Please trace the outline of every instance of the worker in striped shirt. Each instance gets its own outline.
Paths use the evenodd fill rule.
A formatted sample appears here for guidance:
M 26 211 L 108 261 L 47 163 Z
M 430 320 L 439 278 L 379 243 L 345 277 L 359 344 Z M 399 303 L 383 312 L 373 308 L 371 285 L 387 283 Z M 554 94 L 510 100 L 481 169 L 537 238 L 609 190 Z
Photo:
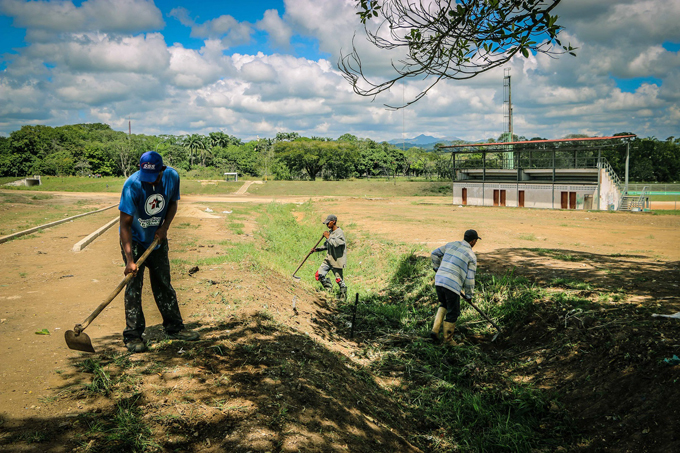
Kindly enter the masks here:
M 433 269 L 436 273 L 435 284 L 437 294 L 440 304 L 430 336 L 435 342 L 439 342 L 439 331 L 443 322 L 444 338 L 444 343 L 455 346 L 453 339 L 455 323 L 460 314 L 460 299 L 461 295 L 467 300 L 471 300 L 473 295 L 477 262 L 476 256 L 472 249 L 480 238 L 475 230 L 470 229 L 465 232 L 463 241 L 451 242 L 433 251 L 431 255 Z

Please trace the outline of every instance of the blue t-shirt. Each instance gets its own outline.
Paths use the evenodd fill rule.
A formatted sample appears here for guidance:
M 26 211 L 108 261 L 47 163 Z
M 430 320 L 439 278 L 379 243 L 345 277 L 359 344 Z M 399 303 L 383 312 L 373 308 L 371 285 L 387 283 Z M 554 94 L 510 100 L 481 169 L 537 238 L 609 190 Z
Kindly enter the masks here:
M 161 182 L 154 187 L 148 183 L 142 183 L 139 178 L 140 170 L 133 174 L 126 180 L 122 192 L 119 207 L 119 211 L 133 216 L 132 233 L 132 239 L 147 248 L 152 244 L 156 231 L 163 222 L 166 216 L 169 203 L 180 199 L 180 181 L 178 173 L 173 168 L 167 167 L 163 173 Z

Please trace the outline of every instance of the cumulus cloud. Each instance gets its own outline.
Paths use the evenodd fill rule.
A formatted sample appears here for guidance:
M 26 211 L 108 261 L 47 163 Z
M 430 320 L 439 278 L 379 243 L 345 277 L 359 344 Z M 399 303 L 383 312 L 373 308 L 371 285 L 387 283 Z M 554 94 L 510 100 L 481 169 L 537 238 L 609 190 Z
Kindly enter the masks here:
M 191 37 L 210 39 L 220 39 L 225 48 L 249 43 L 252 35 L 254 31 L 252 26 L 246 22 L 240 22 L 229 15 L 223 15 L 200 24 L 195 22 L 189 15 L 189 11 L 182 7 L 172 9 L 169 15 L 178 19 L 182 24 L 191 28 Z
M 262 20 L 256 22 L 255 27 L 268 33 L 270 40 L 274 43 L 276 47 L 287 49 L 290 47 L 290 40 L 293 34 L 293 31 L 290 25 L 283 21 L 283 20 L 279 15 L 277 10 L 272 9 L 265 12 Z
M 161 13 L 152 0 L 86 0 L 78 7 L 69 1 L 36 1 L 26 2 L 22 0 L 0 0 L 0 13 L 12 17 L 14 26 L 28 28 L 28 40 L 41 40 L 57 33 L 78 33 L 95 31 L 105 33 L 132 33 L 163 28 L 164 24 Z

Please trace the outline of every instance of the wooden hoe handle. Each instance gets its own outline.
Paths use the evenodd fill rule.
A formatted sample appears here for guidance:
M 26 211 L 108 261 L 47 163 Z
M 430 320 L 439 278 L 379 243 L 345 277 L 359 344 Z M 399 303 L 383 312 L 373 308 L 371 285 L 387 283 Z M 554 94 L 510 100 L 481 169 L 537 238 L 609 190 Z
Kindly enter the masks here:
M 110 303 L 113 300 L 135 275 L 134 273 L 129 273 L 119 284 L 95 310 L 89 317 L 84 320 L 82 324 L 77 324 L 74 328 L 75 335 L 79 335 Z M 141 266 L 146 259 L 159 243 L 160 239 L 156 237 L 150 246 L 136 262 L 137 266 Z
M 310 250 L 292 275 L 293 275 L 294 277 L 297 272 L 302 266 L 313 252 Z M 324 238 L 323 234 L 321 237 L 314 246 L 313 249 L 315 249 Z

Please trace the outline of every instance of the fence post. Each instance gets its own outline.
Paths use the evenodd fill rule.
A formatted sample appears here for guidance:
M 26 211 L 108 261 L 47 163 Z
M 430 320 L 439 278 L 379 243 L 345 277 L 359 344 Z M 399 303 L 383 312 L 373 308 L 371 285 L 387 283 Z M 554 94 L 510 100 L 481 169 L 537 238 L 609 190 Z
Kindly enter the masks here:
M 359 302 L 359 295 L 357 291 L 356 295 L 355 304 L 353 309 L 353 313 L 351 325 L 350 339 L 352 339 L 354 335 L 355 324 L 357 307 Z

